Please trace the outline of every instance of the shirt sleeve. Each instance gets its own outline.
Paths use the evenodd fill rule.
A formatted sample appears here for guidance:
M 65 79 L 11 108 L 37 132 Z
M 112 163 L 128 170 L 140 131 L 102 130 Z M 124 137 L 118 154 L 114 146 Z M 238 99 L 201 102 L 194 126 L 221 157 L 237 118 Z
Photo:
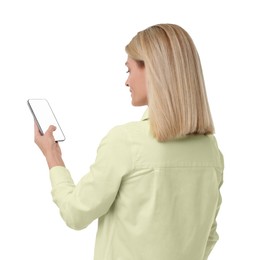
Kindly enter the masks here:
M 97 155 L 94 164 L 90 167 L 90 171 L 75 185 L 71 177 L 70 173 L 65 167 L 57 166 L 50 169 L 50 176 L 52 187 L 52 194 L 53 200 L 59 208 L 61 216 L 69 227 L 77 230 L 82 229 L 89 225 L 92 221 L 107 213 L 109 209 L 114 201 L 119 189 L 123 176 L 130 172 L 132 168 L 132 164 L 131 145 L 127 134 L 124 127 L 114 127 L 101 142 L 97 151 Z
M 223 172 L 220 173 L 219 188 L 219 195 L 217 208 L 215 217 L 214 222 L 211 228 L 207 243 L 203 260 L 207 260 L 212 250 L 219 239 L 219 236 L 217 232 L 217 221 L 216 219 L 219 212 L 222 201 L 222 198 L 220 193 L 220 189 L 223 184 Z M 220 159 L 221 169 L 223 169 L 224 165 L 224 159 L 222 154 L 220 151 Z
M 216 233 L 217 225 L 216 218 L 211 228 L 210 234 L 208 239 L 206 247 L 204 256 L 203 260 L 207 260 L 209 255 L 210 255 L 211 252 L 217 242 L 219 238 L 219 236 L 217 232 Z M 218 211 L 217 212 L 218 214 Z

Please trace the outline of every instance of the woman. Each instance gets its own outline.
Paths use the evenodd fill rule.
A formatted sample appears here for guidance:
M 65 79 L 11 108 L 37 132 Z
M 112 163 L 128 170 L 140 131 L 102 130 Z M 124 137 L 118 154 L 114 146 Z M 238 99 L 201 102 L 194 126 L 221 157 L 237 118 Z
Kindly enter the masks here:
M 117 126 L 110 130 L 99 146 L 95 163 L 91 167 L 89 173 L 83 177 L 77 185 L 74 184 L 62 158 L 59 144 L 54 142 L 53 133 L 55 127 L 51 126 L 42 137 L 35 125 L 35 141 L 45 156 L 50 170 L 53 200 L 58 206 L 62 216 L 68 226 L 74 229 L 84 229 L 95 219 L 99 221 L 94 259 L 99 260 L 206 260 L 218 238 L 216 231 L 216 218 L 221 202 L 220 189 L 223 173 L 223 160 L 214 136 L 214 128 L 207 99 L 199 57 L 193 42 L 186 31 L 174 24 L 158 24 L 139 32 L 126 47 L 128 74 L 126 85 L 130 88 L 133 106 L 149 106 L 141 121 Z

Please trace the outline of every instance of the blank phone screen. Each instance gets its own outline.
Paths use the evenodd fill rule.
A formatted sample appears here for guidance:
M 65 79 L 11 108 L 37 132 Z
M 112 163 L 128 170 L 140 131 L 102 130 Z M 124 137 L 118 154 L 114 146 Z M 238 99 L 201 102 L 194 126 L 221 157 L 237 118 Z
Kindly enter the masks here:
M 34 118 L 38 126 L 39 130 L 42 135 L 46 132 L 50 125 L 55 125 L 56 129 L 53 133 L 56 142 L 57 141 L 64 141 L 65 137 L 57 120 L 49 103 L 46 99 L 29 99 L 27 102 Z

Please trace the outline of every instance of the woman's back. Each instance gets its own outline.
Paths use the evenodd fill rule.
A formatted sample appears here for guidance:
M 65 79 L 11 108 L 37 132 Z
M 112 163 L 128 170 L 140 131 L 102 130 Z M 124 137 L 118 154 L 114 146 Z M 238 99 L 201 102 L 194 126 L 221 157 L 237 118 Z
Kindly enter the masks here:
M 222 181 L 223 163 L 222 156 L 212 135 L 201 135 L 191 136 L 164 143 L 157 142 L 149 133 L 149 121 L 145 118 L 141 121 L 114 128 L 110 134 L 117 137 L 117 143 L 126 143 L 127 150 L 122 149 L 127 156 L 113 153 L 112 161 L 121 159 L 120 164 L 131 165 L 131 169 L 122 175 L 119 189 L 116 198 L 107 214 L 100 217 L 95 259 L 113 259 L 174 260 L 200 260 L 207 259 L 208 254 L 218 238 L 215 228 L 215 220 L 221 201 L 219 190 Z M 112 174 L 119 174 L 118 170 Z M 113 147 L 115 151 L 120 148 Z M 129 162 L 124 158 L 128 158 Z

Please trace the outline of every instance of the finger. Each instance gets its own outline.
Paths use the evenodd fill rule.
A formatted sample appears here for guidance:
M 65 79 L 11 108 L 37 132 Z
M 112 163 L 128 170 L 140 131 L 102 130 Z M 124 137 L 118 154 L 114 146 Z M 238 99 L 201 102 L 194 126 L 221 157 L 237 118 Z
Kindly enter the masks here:
M 52 134 L 56 129 L 57 128 L 53 125 L 50 125 L 46 132 L 47 133 L 48 133 Z
M 40 132 L 37 124 L 35 120 L 34 125 L 34 141 L 37 145 L 42 135 L 41 132 Z
M 34 130 L 35 136 L 40 136 L 41 134 L 39 130 L 38 126 L 36 122 L 34 122 Z
M 45 136 L 46 136 L 53 139 L 54 143 L 55 142 L 54 138 L 53 133 L 56 129 L 57 128 L 53 125 L 50 125 L 46 132 L 45 131 Z

